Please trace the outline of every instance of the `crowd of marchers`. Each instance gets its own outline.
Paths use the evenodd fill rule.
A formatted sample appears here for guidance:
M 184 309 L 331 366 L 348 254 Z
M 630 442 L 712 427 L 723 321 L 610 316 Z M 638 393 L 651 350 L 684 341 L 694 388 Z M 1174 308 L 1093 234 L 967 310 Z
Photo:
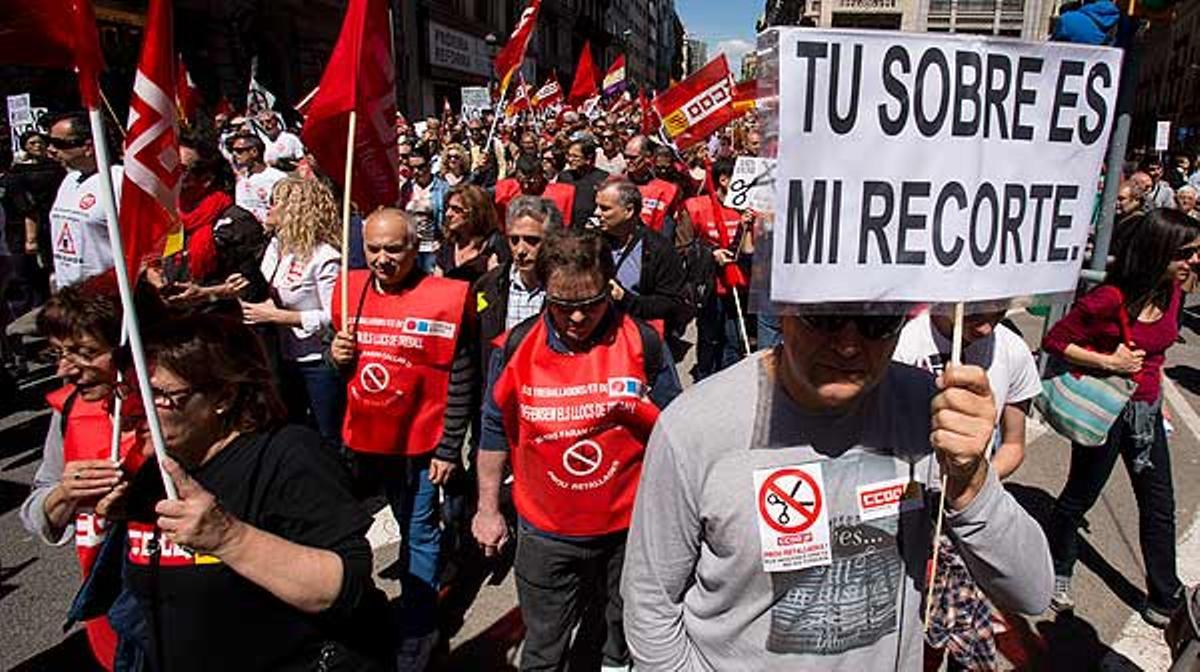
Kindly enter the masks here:
M 21 139 L 22 152 L 3 174 L 7 245 L 0 250 L 0 285 L 6 289 L 7 356 L 44 337 L 63 384 L 45 398 L 52 411 L 41 464 L 20 514 L 25 527 L 46 543 L 76 545 L 83 580 L 69 617 L 84 624 L 97 665 L 122 670 L 453 668 L 449 645 L 481 587 L 512 572 L 524 627 L 520 669 L 915 669 L 947 656 L 961 669 L 995 669 L 999 623 L 1044 609 L 1071 609 L 1070 576 L 1080 549 L 1076 531 L 1122 456 L 1134 484 L 1148 588 L 1145 620 L 1161 626 L 1183 600 L 1174 557 L 1174 501 L 1160 378 L 1166 351 L 1178 337 L 1183 296 L 1200 258 L 1195 186 L 1185 158 L 1168 170 L 1148 159 L 1122 183 L 1109 279 L 1080 298 L 1042 345 L 1070 367 L 1130 378 L 1137 386 L 1101 448 L 1076 445 L 1050 528 L 1044 531 L 1001 485 L 1024 460 L 1026 418 L 1043 387 L 1032 353 L 1003 311 L 968 307 L 961 364 L 951 364 L 952 306 L 899 306 L 890 313 L 857 314 L 827 306 L 787 315 L 748 312 L 757 213 L 725 206 L 737 157 L 767 154 L 756 116 L 749 114 L 683 154 L 645 130 L 636 105 L 604 109 L 511 118 L 396 120 L 399 200 L 391 207 L 352 213 L 344 238 L 341 190 L 274 111 L 199 120 L 179 134 L 181 250 L 133 269 L 135 302 L 149 366 L 149 389 L 139 389 L 127 345 L 97 173 L 96 138 L 82 114 L 59 114 Z M 401 594 L 390 602 L 375 584 L 367 531 L 384 501 L 399 525 Z M 814 551 L 783 564 L 769 549 L 809 543 Z M 930 554 L 937 555 L 930 623 L 923 623 Z M 147 410 L 160 424 L 165 453 L 156 456 Z M 944 538 L 933 538 L 945 487 Z

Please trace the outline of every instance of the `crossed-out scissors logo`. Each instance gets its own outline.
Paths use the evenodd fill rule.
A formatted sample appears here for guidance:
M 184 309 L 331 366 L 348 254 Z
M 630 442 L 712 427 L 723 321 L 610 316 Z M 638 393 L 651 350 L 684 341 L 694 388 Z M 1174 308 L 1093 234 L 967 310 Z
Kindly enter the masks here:
M 794 468 L 779 470 L 766 479 L 759 492 L 759 509 L 764 521 L 772 528 L 781 533 L 796 533 L 805 531 L 815 523 L 819 517 L 823 506 L 822 493 L 814 478 L 803 470 Z
M 574 476 L 580 478 L 589 476 L 598 470 L 603 460 L 603 450 L 597 442 L 585 439 L 573 445 L 563 452 L 562 463 L 565 470 Z
M 642 391 L 642 384 L 637 378 L 629 377 L 616 377 L 608 379 L 608 396 L 618 398 L 640 398 Z
M 832 562 L 828 508 L 829 504 L 822 477 L 822 469 L 820 463 L 809 463 L 800 465 L 777 467 L 755 470 L 753 474 L 755 503 L 759 526 L 763 569 L 768 572 L 793 571 L 828 565 Z

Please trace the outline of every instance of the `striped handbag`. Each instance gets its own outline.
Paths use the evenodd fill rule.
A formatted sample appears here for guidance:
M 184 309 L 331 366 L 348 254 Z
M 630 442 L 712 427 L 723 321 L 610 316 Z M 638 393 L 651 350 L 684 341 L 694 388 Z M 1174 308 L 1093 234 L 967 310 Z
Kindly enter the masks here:
M 1043 392 L 1033 403 L 1049 425 L 1059 434 L 1075 443 L 1087 446 L 1104 445 L 1109 431 L 1127 404 L 1137 386 L 1134 380 L 1120 375 L 1098 376 L 1075 370 L 1069 370 L 1042 380 Z M 1119 311 L 1122 337 L 1127 347 L 1133 347 L 1129 332 L 1128 318 L 1124 309 L 1123 304 Z

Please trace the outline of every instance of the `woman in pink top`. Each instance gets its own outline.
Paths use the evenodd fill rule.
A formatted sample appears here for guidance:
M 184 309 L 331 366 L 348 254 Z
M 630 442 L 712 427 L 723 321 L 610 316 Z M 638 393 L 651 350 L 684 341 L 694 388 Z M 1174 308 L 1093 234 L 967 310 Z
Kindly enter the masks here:
M 1078 553 L 1078 526 L 1107 483 L 1118 456 L 1122 458 L 1131 479 L 1139 512 L 1140 543 L 1147 576 L 1148 596 L 1142 615 L 1146 622 L 1162 629 L 1182 597 L 1182 587 L 1176 572 L 1174 501 L 1169 454 L 1162 416 L 1161 379 L 1166 350 L 1176 341 L 1181 300 L 1180 282 L 1187 277 L 1190 265 L 1200 264 L 1200 227 L 1179 211 L 1161 209 L 1124 224 L 1116 262 L 1111 266 L 1106 282 L 1079 299 L 1068 314 L 1044 337 L 1044 350 L 1065 360 L 1074 368 L 1129 377 L 1137 383 L 1136 391 L 1100 447 L 1073 445 L 1068 480 L 1058 498 L 1049 539 L 1055 567 L 1056 581 L 1052 608 L 1059 612 L 1074 608 L 1069 593 L 1070 579 Z M 1119 311 L 1127 313 L 1130 343 L 1123 342 Z

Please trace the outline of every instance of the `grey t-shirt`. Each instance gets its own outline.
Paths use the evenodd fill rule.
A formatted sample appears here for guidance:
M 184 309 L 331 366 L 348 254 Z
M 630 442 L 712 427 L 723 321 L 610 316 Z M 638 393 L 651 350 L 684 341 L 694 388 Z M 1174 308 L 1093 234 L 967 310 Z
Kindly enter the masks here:
M 649 443 L 628 541 L 622 582 L 627 640 L 639 670 L 920 670 L 923 656 L 921 610 L 925 566 L 930 553 L 935 495 L 923 486 L 939 480 L 929 441 L 932 376 L 914 368 L 893 363 L 884 381 L 850 412 L 819 414 L 801 410 L 775 383 L 769 354 L 759 354 L 696 386 L 664 411 Z M 990 475 L 986 486 L 963 512 L 947 511 L 944 529 L 961 551 L 978 583 L 1001 607 L 1038 614 L 1048 605 L 1053 580 L 1047 541 L 1037 525 Z M 755 482 L 755 472 L 794 466 L 810 471 L 819 464 L 823 515 L 827 516 L 832 563 L 794 571 L 765 572 L 760 518 L 780 513 Z M 904 482 L 910 495 L 896 513 L 864 512 L 862 493 L 880 484 Z

